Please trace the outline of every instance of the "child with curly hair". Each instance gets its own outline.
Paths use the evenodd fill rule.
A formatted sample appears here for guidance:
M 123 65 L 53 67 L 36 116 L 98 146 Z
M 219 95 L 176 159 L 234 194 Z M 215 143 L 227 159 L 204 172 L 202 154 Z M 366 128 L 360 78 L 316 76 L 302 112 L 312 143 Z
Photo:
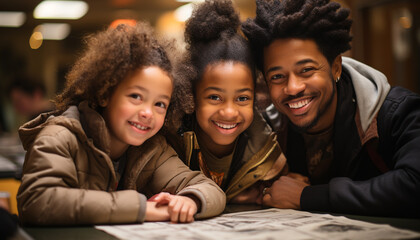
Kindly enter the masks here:
M 191 18 L 187 21 L 185 36 L 187 44 L 187 58 L 178 73 L 191 84 L 189 95 L 184 97 L 185 101 L 191 102 L 190 111 L 185 114 L 181 128 L 175 133 L 169 134 L 168 140 L 181 157 L 192 170 L 200 170 L 219 185 L 226 193 L 227 201 L 233 203 L 252 203 L 261 204 L 264 187 L 269 186 L 271 181 L 280 175 L 287 173 L 286 160 L 277 142 L 275 135 L 254 106 L 256 75 L 252 54 L 247 42 L 237 31 L 240 24 L 238 13 L 234 10 L 231 1 L 225 0 L 217 1 L 207 1 L 201 4 L 194 10 Z
M 68 74 L 66 88 L 56 98 L 57 111 L 42 114 L 35 119 L 23 125 L 19 130 L 20 137 L 27 152 L 23 170 L 22 183 L 17 196 L 20 220 L 25 224 L 48 225 L 65 225 L 131 223 L 153 221 L 191 222 L 196 218 L 203 218 L 217 215 L 223 211 L 225 204 L 225 196 L 218 186 L 197 171 L 191 171 L 177 156 L 173 150 L 158 133 L 164 124 L 166 112 L 171 113 L 178 99 L 174 98 L 173 92 L 183 88 L 173 76 L 172 58 L 168 54 L 174 50 L 169 43 L 158 40 L 147 23 L 139 23 L 134 26 L 121 25 L 98 33 L 87 38 L 87 49 Z M 155 195 L 152 200 L 146 198 Z

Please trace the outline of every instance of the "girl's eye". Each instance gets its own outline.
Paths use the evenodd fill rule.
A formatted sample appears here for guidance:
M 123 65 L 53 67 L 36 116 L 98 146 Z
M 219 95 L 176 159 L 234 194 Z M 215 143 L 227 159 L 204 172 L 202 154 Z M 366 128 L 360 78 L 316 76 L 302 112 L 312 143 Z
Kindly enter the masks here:
M 142 96 L 138 94 L 130 94 L 129 96 L 134 99 L 138 100 L 142 100 Z
M 156 106 L 163 109 L 167 109 L 167 105 L 166 104 L 162 102 L 159 102 L 154 105 Z
M 216 95 L 210 95 L 208 98 L 211 100 L 215 101 L 219 101 L 220 99 L 220 97 Z
M 244 102 L 250 100 L 251 98 L 247 96 L 240 96 L 240 98 L 239 96 L 237 100 L 240 102 Z

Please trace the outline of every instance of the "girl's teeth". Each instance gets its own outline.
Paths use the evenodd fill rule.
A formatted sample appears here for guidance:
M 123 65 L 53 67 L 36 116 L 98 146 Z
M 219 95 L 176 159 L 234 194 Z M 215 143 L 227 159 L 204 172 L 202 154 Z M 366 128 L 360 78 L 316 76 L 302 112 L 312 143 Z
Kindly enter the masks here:
M 226 129 L 231 129 L 237 126 L 237 122 L 236 124 L 223 124 L 215 122 L 216 125 L 221 128 Z
M 130 123 L 130 124 L 141 130 L 147 130 L 148 128 L 149 127 L 142 126 L 138 124 L 131 122 Z
M 288 102 L 289 107 L 293 109 L 301 108 L 302 107 L 306 105 L 310 102 L 310 99 L 305 99 L 297 102 L 289 103 Z

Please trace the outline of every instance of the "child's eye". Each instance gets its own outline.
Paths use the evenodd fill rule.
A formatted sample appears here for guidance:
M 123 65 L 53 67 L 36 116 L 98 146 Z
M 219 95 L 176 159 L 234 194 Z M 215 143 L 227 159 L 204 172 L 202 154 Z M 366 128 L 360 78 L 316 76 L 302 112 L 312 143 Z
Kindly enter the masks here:
M 166 104 L 162 102 L 159 102 L 154 105 L 156 106 L 163 109 L 167 109 L 167 104 Z
M 215 95 L 211 95 L 207 98 L 214 101 L 220 101 L 221 100 L 219 96 Z
M 237 98 L 237 101 L 242 102 L 243 102 L 247 101 L 251 99 L 249 96 L 241 96 Z
M 129 96 L 134 99 L 138 100 L 142 100 L 142 96 L 138 94 L 130 94 Z

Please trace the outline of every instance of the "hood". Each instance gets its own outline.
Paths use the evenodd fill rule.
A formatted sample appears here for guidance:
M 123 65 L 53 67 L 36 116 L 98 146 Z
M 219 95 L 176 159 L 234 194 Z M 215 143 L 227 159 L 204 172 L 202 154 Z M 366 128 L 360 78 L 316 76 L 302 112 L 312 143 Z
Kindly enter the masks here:
M 372 121 L 378 112 L 390 89 L 390 86 L 385 75 L 369 66 L 348 57 L 342 57 L 342 63 L 343 71 L 346 71 L 350 75 L 356 95 L 360 116 L 361 124 L 363 131 L 366 131 Z
M 53 125 L 60 125 L 77 135 L 80 140 L 83 140 L 88 138 L 92 138 L 94 145 L 100 149 L 108 153 L 109 151 L 109 140 L 108 133 L 105 122 L 99 113 L 89 107 L 87 102 L 81 102 L 78 107 L 76 106 L 71 106 L 63 113 L 56 111 L 48 113 L 42 114 L 33 120 L 26 123 L 19 128 L 19 136 L 22 142 L 22 144 L 25 150 L 29 149 L 37 136 L 46 126 Z M 84 129 L 88 130 L 86 133 Z
M 25 150 L 29 149 L 37 136 L 46 126 L 51 125 L 62 125 L 70 129 L 80 129 L 81 127 L 79 120 L 79 114 L 76 106 L 69 107 L 69 109 L 62 113 L 58 111 L 54 111 L 46 113 L 40 115 L 34 119 L 24 124 L 19 128 L 18 132 L 23 146 Z

